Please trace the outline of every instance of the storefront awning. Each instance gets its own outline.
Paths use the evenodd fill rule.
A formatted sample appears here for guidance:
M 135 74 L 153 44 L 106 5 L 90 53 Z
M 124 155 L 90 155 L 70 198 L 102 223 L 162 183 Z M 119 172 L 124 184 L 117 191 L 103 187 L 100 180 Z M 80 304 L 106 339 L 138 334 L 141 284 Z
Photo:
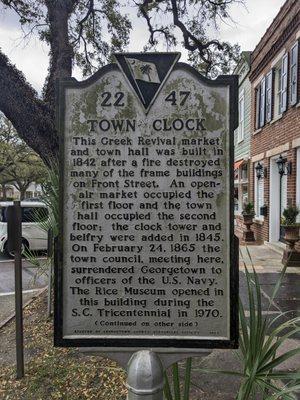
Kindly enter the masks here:
M 234 170 L 240 169 L 238 168 L 242 165 L 240 164 L 243 164 L 244 160 L 242 159 L 243 160 L 236 161 L 234 164 Z

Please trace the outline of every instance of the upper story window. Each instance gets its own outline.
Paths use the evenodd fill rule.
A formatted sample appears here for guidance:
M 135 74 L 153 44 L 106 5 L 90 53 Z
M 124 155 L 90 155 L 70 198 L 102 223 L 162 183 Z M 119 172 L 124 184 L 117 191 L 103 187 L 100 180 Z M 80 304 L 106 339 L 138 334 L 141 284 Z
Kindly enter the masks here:
M 265 123 L 265 118 L 266 98 L 265 93 L 266 95 L 266 80 L 264 76 L 260 84 L 260 107 L 259 111 L 260 115 L 259 122 L 259 127 L 263 127 Z
M 248 163 L 243 163 L 241 169 L 241 180 L 243 181 L 247 181 L 248 179 Z
M 298 41 L 292 48 L 290 52 L 290 103 L 291 105 L 295 105 L 297 103 L 298 99 L 297 86 L 298 88 L 298 55 L 299 51 L 298 50 L 299 46 Z
M 273 106 L 273 70 L 266 75 L 266 122 L 270 122 L 272 119 L 273 114 L 272 110 Z
M 243 90 L 240 95 L 239 100 L 239 118 L 238 135 L 237 139 L 238 143 L 244 140 L 245 126 L 245 101 L 244 90 Z
M 287 107 L 287 99 L 288 79 L 288 54 L 287 54 L 282 58 L 281 75 L 281 99 L 280 103 L 281 109 L 280 107 L 281 113 L 282 113 L 286 111 Z
M 285 54 L 277 63 L 262 79 L 259 84 L 255 89 L 255 128 L 257 129 L 261 128 L 266 124 L 279 117 L 287 110 L 289 104 L 292 106 L 298 102 L 299 56 L 299 44 L 298 42 L 291 48 L 290 52 Z
M 281 115 L 281 79 L 282 81 L 281 74 L 281 60 L 275 67 L 273 71 L 274 71 L 274 83 L 275 87 L 274 94 L 274 111 L 273 113 L 275 118 Z

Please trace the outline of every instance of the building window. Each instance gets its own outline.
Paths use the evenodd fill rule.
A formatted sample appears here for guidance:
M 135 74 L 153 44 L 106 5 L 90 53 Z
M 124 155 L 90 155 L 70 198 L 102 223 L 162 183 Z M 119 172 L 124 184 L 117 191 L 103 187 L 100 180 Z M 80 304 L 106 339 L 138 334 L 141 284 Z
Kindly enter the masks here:
M 268 95 L 268 90 L 271 94 L 272 92 L 272 87 L 269 80 L 268 79 L 268 75 L 262 79 L 259 85 L 255 90 L 255 98 L 256 106 L 255 104 L 256 112 L 256 129 L 262 128 L 265 124 L 266 120 L 267 103 Z
M 298 84 L 298 48 L 299 46 L 298 41 L 292 48 L 290 52 L 290 103 L 291 105 L 295 105 L 297 103 L 298 99 L 298 92 L 297 88 Z
M 248 163 L 243 163 L 241 169 L 241 180 L 244 181 L 248 181 Z
M 255 125 L 256 129 L 259 129 L 260 125 L 260 86 L 256 87 L 258 88 L 255 88 Z
M 255 167 L 259 164 L 257 162 L 254 166 L 254 177 L 255 181 L 254 190 L 255 191 L 254 202 L 256 218 L 259 219 L 263 219 L 263 216 L 260 215 L 260 209 L 264 204 L 264 177 L 262 176 L 258 179 L 256 175 L 256 171 Z M 261 161 L 260 164 L 262 164 Z
M 281 114 L 286 111 L 287 107 L 287 99 L 288 79 L 288 54 L 287 54 L 282 58 L 281 75 L 281 102 L 280 100 L 281 109 L 280 107 Z
M 275 85 L 274 90 L 274 116 L 275 118 L 280 116 L 281 114 L 281 62 L 280 60 L 280 64 L 277 64 L 274 69 L 274 81 Z
M 266 122 L 270 122 L 272 120 L 272 116 L 273 100 L 272 102 L 273 96 L 273 70 L 266 75 Z
M 259 127 L 263 127 L 265 124 L 265 112 L 266 100 L 265 102 L 266 94 L 266 78 L 264 77 L 261 82 L 260 87 L 260 114 L 259 123 Z
M 28 198 L 32 198 L 33 196 L 33 192 L 31 191 L 26 191 L 25 193 L 25 197 Z
M 239 100 L 239 117 L 238 136 L 238 143 L 244 140 L 245 122 L 245 104 L 244 89 L 241 93 Z

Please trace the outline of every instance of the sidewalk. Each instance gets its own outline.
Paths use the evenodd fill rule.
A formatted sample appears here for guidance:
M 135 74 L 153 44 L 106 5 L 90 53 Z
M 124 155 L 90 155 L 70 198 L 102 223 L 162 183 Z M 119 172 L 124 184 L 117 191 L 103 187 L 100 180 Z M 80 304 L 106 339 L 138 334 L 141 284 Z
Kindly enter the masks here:
M 214 350 L 211 354 L 203 359 L 197 358 L 193 359 L 193 377 L 192 394 L 191 399 L 196 400 L 233 400 L 239 388 L 239 380 L 235 377 L 218 374 L 201 374 L 197 371 L 197 367 L 225 370 L 239 370 L 240 363 L 235 351 L 229 350 Z M 276 284 L 280 273 L 283 267 L 281 263 L 281 255 L 265 245 L 258 246 L 240 247 L 240 296 L 245 305 L 247 302 L 247 294 L 244 265 L 246 265 L 250 272 L 254 266 L 260 280 L 263 298 L 262 301 L 263 307 L 267 309 L 271 295 Z M 285 311 L 290 311 L 289 318 L 300 316 L 300 268 L 288 268 L 282 282 L 280 289 L 275 297 L 273 305 L 269 313 L 275 316 Z M 286 370 L 300 370 L 300 356 L 297 355 L 288 362 L 281 365 L 281 369 Z M 285 346 L 279 351 L 284 352 L 300 346 L 300 335 L 291 339 L 287 340 Z
M 271 246 L 265 245 L 246 246 L 242 245 L 244 246 L 240 246 L 240 252 L 239 256 L 240 260 L 240 267 L 242 267 L 245 262 L 247 267 L 251 267 L 252 263 L 257 272 L 263 271 L 267 273 L 268 272 L 274 272 L 282 270 L 283 265 L 282 265 L 281 261 L 283 253 L 283 248 L 281 253 L 278 246 L 276 252 Z M 300 268 L 290 267 L 287 269 L 287 273 L 300 273 Z

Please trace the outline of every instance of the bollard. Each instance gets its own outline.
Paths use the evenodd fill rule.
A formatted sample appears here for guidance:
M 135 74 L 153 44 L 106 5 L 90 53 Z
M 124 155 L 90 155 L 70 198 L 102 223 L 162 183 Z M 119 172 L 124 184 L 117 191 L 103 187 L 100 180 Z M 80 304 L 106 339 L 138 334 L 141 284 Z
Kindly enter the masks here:
M 133 354 L 128 363 L 127 372 L 127 381 L 126 385 L 128 389 L 128 395 L 127 400 L 163 400 L 163 388 L 164 384 L 163 367 L 162 363 L 157 353 L 155 353 L 149 350 L 142 350 Z

